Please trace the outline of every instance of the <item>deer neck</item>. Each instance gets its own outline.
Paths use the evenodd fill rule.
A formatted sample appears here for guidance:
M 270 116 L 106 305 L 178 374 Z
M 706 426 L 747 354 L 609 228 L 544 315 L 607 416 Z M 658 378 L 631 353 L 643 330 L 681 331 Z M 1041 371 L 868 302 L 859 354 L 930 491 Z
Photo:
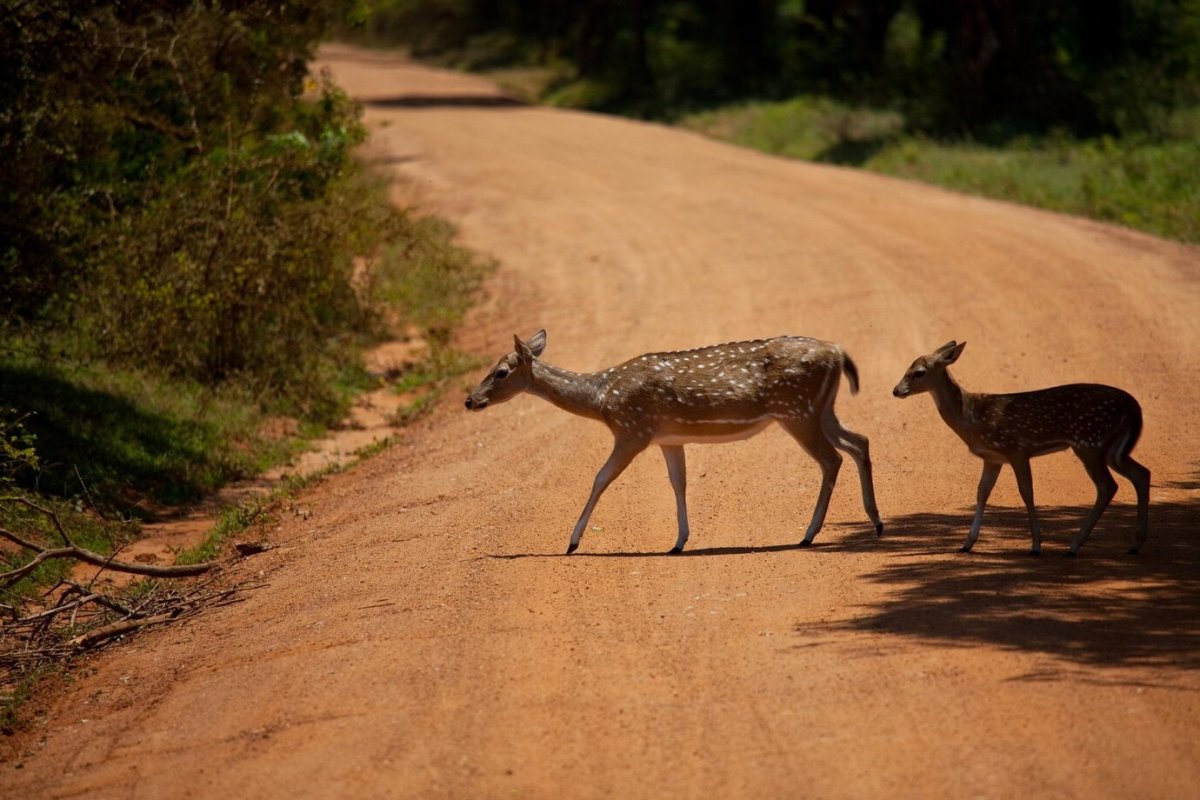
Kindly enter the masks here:
M 941 417 L 960 437 L 967 439 L 971 430 L 970 421 L 968 417 L 968 410 L 969 394 L 963 391 L 948 372 L 943 370 L 939 378 L 933 386 L 932 392 L 935 403 Z
M 586 374 L 576 373 L 535 360 L 532 366 L 532 381 L 530 385 L 529 392 L 546 400 L 560 408 L 576 415 L 601 420 L 601 406 L 604 393 L 604 382 L 599 374 Z

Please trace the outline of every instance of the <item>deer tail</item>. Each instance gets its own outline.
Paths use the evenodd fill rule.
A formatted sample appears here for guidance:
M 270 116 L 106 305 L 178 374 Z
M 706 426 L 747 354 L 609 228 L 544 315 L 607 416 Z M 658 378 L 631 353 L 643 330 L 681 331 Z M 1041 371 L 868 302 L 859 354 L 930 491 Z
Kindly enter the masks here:
M 843 351 L 841 353 L 843 370 L 848 380 L 850 388 L 852 394 L 857 394 L 859 390 L 859 376 L 857 368 L 855 364 L 848 354 Z

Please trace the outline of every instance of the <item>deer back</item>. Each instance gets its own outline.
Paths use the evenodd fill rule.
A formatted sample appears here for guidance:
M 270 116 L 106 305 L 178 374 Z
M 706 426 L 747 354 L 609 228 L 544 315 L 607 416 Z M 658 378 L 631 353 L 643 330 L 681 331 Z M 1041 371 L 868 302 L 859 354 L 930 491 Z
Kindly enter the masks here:
M 775 417 L 817 414 L 837 387 L 843 356 L 837 345 L 802 337 L 780 337 L 775 339 L 733 342 L 690 350 L 644 354 L 603 372 L 608 382 L 603 405 L 603 416 L 617 427 L 630 427 L 658 420 L 754 422 Z

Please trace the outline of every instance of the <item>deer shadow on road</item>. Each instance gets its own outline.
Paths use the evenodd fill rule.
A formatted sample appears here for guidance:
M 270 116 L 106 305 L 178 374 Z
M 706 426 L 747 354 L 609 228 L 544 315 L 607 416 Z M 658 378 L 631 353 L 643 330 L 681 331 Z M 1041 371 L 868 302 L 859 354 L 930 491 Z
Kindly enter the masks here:
M 762 553 L 780 552 L 799 549 L 796 542 L 778 544 L 751 546 L 736 546 L 690 547 L 679 553 L 671 552 L 667 550 L 611 551 L 589 551 L 581 549 L 568 556 L 561 551 L 550 553 L 530 553 L 490 554 L 489 558 L 501 560 L 516 560 L 528 558 L 568 558 L 576 560 L 593 559 L 634 559 L 658 557 L 676 559 L 711 556 L 747 555 Z
M 966 647 L 982 645 L 1055 656 L 1080 665 L 1200 669 L 1200 498 L 1151 504 L 1149 537 L 1140 555 L 1126 555 L 1134 531 L 1135 509 L 1132 504 L 1113 505 L 1105 514 L 1076 559 L 1062 557 L 1088 509 L 1084 507 L 1039 507 L 1043 529 L 1042 556 L 1029 557 L 1030 537 L 1024 508 L 989 508 L 979 540 L 970 554 L 957 553 L 970 524 L 971 510 L 956 514 L 915 514 L 888 520 L 883 542 L 897 555 L 884 566 L 866 574 L 863 579 L 891 587 L 885 599 L 852 619 L 832 624 L 853 631 L 878 632 Z M 796 632 L 811 633 L 811 626 L 799 624 Z M 937 558 L 920 557 L 929 552 L 939 553 Z

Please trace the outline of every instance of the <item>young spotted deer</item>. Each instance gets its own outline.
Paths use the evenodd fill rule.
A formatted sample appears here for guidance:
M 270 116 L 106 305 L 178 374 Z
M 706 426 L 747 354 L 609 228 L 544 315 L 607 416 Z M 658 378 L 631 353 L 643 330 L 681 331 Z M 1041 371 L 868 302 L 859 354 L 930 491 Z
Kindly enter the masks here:
M 818 463 L 823 474 L 817 505 L 801 546 L 810 545 L 822 525 L 842 459 L 837 448 L 849 453 L 859 469 L 864 506 L 878 533 L 883 530 L 876 506 L 867 438 L 844 428 L 834 415 L 834 403 L 843 369 L 856 393 L 859 376 L 851 359 L 836 345 L 798 336 L 730 343 L 684 351 L 645 354 L 598 373 L 578 374 L 539 361 L 547 339 L 543 329 L 526 342 L 514 335 L 515 351 L 503 356 L 466 400 L 466 409 L 478 411 L 528 391 L 573 414 L 605 422 L 616 439 L 610 456 L 596 476 L 590 496 L 571 534 L 567 555 L 576 550 L 600 495 L 641 451 L 657 443 L 664 454 L 677 505 L 678 537 L 671 553 L 681 553 L 689 535 L 686 501 L 685 444 L 728 442 L 749 438 L 777 421 Z
M 931 354 L 916 358 L 892 393 L 899 398 L 922 392 L 931 392 L 941 417 L 984 463 L 973 522 L 961 552 L 970 552 L 979 534 L 984 507 L 1003 464 L 1011 465 L 1028 512 L 1032 535 L 1032 555 L 1039 555 L 1041 532 L 1034 504 L 1030 458 L 1071 448 L 1083 464 L 1097 489 L 1097 500 L 1071 544 L 1067 555 L 1074 558 L 1115 494 L 1118 486 L 1108 469 L 1113 468 L 1131 481 L 1137 493 L 1137 519 L 1134 545 L 1128 552 L 1136 555 L 1147 537 L 1150 471 L 1129 456 L 1142 431 L 1142 411 L 1137 401 L 1128 393 L 1106 385 L 1076 384 L 1012 394 L 976 394 L 962 390 L 946 370 L 961 354 L 966 344 L 950 341 Z

